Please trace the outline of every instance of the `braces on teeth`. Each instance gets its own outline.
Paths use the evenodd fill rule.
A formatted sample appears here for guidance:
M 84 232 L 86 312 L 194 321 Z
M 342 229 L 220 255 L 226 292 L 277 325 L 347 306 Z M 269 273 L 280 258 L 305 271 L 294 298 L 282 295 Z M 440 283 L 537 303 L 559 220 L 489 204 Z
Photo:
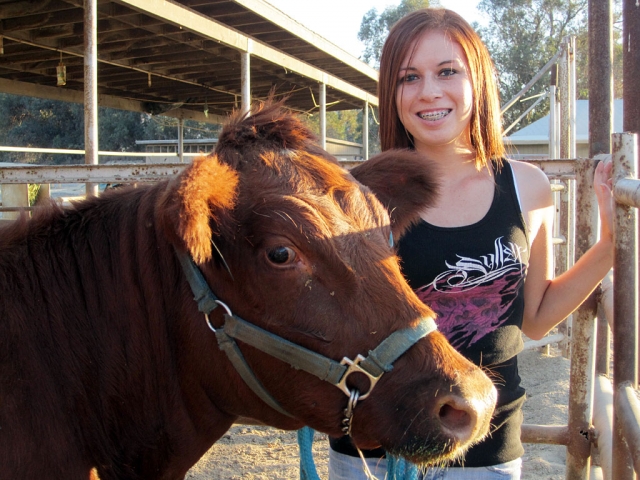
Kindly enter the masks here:
M 436 113 L 419 114 L 419 116 L 423 119 L 434 120 L 442 118 L 447 115 L 448 115 L 449 111 L 444 111 Z

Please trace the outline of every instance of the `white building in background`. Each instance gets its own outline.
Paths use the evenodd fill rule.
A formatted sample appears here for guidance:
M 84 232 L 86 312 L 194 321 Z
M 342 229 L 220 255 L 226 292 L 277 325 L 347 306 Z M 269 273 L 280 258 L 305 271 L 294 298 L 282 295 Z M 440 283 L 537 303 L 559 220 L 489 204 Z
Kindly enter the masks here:
M 549 114 L 505 138 L 505 143 L 509 157 L 514 158 L 547 158 L 549 150 Z M 576 149 L 577 157 L 585 158 L 589 157 L 589 140 L 588 136 L 589 120 L 589 100 L 576 100 Z M 615 99 L 614 104 L 614 132 L 622 132 L 623 120 L 623 99 Z

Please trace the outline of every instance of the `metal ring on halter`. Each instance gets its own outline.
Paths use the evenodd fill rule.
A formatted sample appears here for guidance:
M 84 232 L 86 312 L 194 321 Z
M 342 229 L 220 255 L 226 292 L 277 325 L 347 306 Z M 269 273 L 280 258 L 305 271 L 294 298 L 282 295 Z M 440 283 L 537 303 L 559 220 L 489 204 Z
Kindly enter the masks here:
M 221 306 L 225 309 L 228 316 L 233 316 L 233 315 L 229 307 L 223 302 L 219 300 L 215 300 L 216 303 Z M 210 322 L 209 316 L 206 312 L 204 315 L 208 326 L 215 334 L 216 330 L 212 325 Z
M 233 316 L 233 315 L 229 307 L 223 302 L 219 300 L 215 300 L 216 303 L 224 308 L 229 316 Z

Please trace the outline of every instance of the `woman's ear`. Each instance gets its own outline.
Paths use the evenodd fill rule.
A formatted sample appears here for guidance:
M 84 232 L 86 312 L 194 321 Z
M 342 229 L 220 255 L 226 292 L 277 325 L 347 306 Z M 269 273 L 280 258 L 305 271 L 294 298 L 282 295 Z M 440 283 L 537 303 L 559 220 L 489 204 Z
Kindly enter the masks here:
M 364 162 L 350 171 L 353 177 L 372 191 L 378 199 L 388 209 L 391 220 L 391 226 L 394 238 L 398 240 L 412 224 L 419 220 L 420 212 L 434 204 L 439 186 L 437 180 L 438 176 L 436 165 L 422 154 L 412 150 L 388 150 Z

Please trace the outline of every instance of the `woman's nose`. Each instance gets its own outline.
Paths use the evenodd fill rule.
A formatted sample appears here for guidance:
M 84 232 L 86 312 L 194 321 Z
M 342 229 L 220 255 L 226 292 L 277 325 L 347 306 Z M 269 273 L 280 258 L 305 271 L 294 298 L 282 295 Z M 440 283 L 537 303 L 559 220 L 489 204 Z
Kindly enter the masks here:
M 442 90 L 437 79 L 429 77 L 425 77 L 424 81 L 422 86 L 421 95 L 425 100 L 433 100 L 442 96 Z

